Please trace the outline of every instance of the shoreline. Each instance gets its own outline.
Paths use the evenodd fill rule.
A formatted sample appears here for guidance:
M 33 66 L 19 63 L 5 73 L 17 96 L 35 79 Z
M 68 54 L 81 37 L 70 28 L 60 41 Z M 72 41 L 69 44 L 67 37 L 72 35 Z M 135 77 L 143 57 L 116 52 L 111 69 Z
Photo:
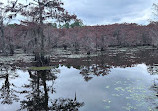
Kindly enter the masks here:
M 124 52 L 129 53 L 136 52 L 140 50 L 157 50 L 157 48 L 153 48 L 152 46 L 141 46 L 137 47 L 121 47 L 123 48 L 115 47 L 110 47 L 108 48 L 104 51 L 93 52 L 92 54 L 88 55 L 84 52 L 80 52 L 77 54 L 72 53 L 69 49 L 67 50 L 65 50 L 61 48 L 54 49 L 51 53 L 46 55 L 47 57 L 48 55 L 51 59 L 51 63 L 52 62 L 57 59 L 64 58 L 73 59 L 78 58 L 78 59 L 80 58 L 93 57 L 101 55 L 104 55 L 108 53 L 111 54 L 119 53 Z M 22 52 L 15 51 L 15 54 L 12 56 L 1 56 L 0 54 L 0 62 L 1 66 L 3 63 L 4 65 L 7 64 L 11 65 L 17 63 L 25 63 L 27 64 L 35 62 L 34 59 L 34 55 L 32 54 L 26 54 L 21 51 Z

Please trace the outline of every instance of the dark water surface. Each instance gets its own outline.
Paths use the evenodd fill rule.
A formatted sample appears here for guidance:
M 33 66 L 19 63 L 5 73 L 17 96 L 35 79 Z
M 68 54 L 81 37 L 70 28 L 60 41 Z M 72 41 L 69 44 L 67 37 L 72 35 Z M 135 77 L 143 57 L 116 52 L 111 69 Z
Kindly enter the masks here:
M 112 51 L 108 52 L 101 56 L 95 57 L 91 57 L 76 59 L 70 59 L 62 58 L 60 63 L 52 63 L 51 69 L 43 70 L 26 70 L 26 68 L 4 65 L 1 66 L 0 77 L 0 111 L 14 111 L 18 110 L 27 111 L 36 111 L 40 110 L 45 111 L 49 110 L 58 111 L 124 111 L 158 111 L 158 50 L 140 50 L 138 51 L 128 51 L 124 52 L 116 51 Z

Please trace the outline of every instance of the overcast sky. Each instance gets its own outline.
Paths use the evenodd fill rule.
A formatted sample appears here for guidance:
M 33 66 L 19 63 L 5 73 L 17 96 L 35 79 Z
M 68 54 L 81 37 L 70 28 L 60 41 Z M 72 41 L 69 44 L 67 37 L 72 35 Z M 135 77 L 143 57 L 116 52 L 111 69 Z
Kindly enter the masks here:
M 83 20 L 84 24 L 89 25 L 106 24 L 121 23 L 125 22 L 130 23 L 147 24 L 152 15 L 152 4 L 157 2 L 158 0 L 63 0 L 65 4 L 65 6 L 64 6 L 69 12 L 77 14 L 78 17 Z
M 153 18 L 152 17 L 152 4 L 154 3 L 158 3 L 158 0 L 63 0 L 64 4 L 65 3 L 64 7 L 70 12 L 75 14 L 82 20 L 85 25 L 101 25 L 117 23 L 125 23 L 123 22 L 132 23 L 136 23 L 145 25 L 149 23 L 149 19 Z M 0 0 L 5 2 L 8 0 Z M 21 1 L 26 1 L 24 0 L 23 0 Z

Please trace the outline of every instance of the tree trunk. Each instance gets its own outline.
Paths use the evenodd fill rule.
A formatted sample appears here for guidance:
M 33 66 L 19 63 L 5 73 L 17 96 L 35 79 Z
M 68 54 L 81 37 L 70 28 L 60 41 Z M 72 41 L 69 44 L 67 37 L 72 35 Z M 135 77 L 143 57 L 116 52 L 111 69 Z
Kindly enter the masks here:
M 42 80 L 44 88 L 44 106 L 43 106 L 45 110 L 46 111 L 48 111 L 48 94 L 47 90 L 46 77 L 46 71 L 41 71 L 44 72 L 40 74 L 42 74 Z
M 2 44 L 1 49 L 2 47 L 2 53 L 6 54 L 5 53 L 5 44 L 4 31 L 3 20 L 0 21 L 1 23 L 0 24 L 1 36 L 2 40 Z
M 40 26 L 40 31 L 41 43 L 41 48 L 40 55 L 42 60 L 44 57 L 44 53 L 45 55 L 44 50 L 44 37 L 45 39 L 43 32 L 43 28 L 44 27 Z
M 40 21 L 39 32 L 39 37 L 41 41 L 40 47 L 41 45 L 40 49 L 40 53 L 39 57 L 40 55 L 39 59 L 41 60 L 37 60 L 41 62 L 41 64 L 39 65 L 43 66 L 44 64 L 43 65 L 44 59 L 45 54 L 44 56 L 45 52 L 44 54 L 44 39 L 45 37 L 43 33 L 43 15 L 42 17 L 43 11 L 40 1 L 38 1 L 39 5 L 39 9 L 40 9 L 39 13 L 40 13 L 39 17 Z

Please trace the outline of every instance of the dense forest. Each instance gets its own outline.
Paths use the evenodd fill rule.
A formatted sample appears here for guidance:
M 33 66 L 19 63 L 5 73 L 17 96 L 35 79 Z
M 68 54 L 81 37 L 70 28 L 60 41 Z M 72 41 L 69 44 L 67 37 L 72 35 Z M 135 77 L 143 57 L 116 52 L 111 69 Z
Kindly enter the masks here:
M 55 48 L 64 48 L 65 50 L 68 48 L 77 52 L 77 51 L 82 50 L 89 52 L 98 51 L 102 51 L 106 50 L 107 47 L 112 47 L 116 46 L 120 47 L 147 46 L 152 46 L 157 47 L 158 43 L 158 38 L 157 40 L 158 32 L 158 27 L 156 22 L 153 22 L 146 26 L 139 25 L 135 24 L 126 24 L 128 23 L 120 24 L 105 25 L 99 26 L 78 26 L 71 28 L 56 28 L 51 24 L 45 24 L 44 27 L 44 47 L 47 52 L 48 52 Z M 1 39 L 0 41 L 0 45 L 1 47 L 5 47 L 5 49 L 8 53 L 13 54 L 15 49 L 20 48 L 24 50 L 25 52 L 30 53 L 38 52 L 40 49 L 40 39 L 38 38 L 39 34 L 38 26 L 37 28 L 33 23 L 29 23 L 26 25 L 19 25 L 17 24 L 5 26 L 4 30 L 5 46 L 3 46 L 4 44 Z

